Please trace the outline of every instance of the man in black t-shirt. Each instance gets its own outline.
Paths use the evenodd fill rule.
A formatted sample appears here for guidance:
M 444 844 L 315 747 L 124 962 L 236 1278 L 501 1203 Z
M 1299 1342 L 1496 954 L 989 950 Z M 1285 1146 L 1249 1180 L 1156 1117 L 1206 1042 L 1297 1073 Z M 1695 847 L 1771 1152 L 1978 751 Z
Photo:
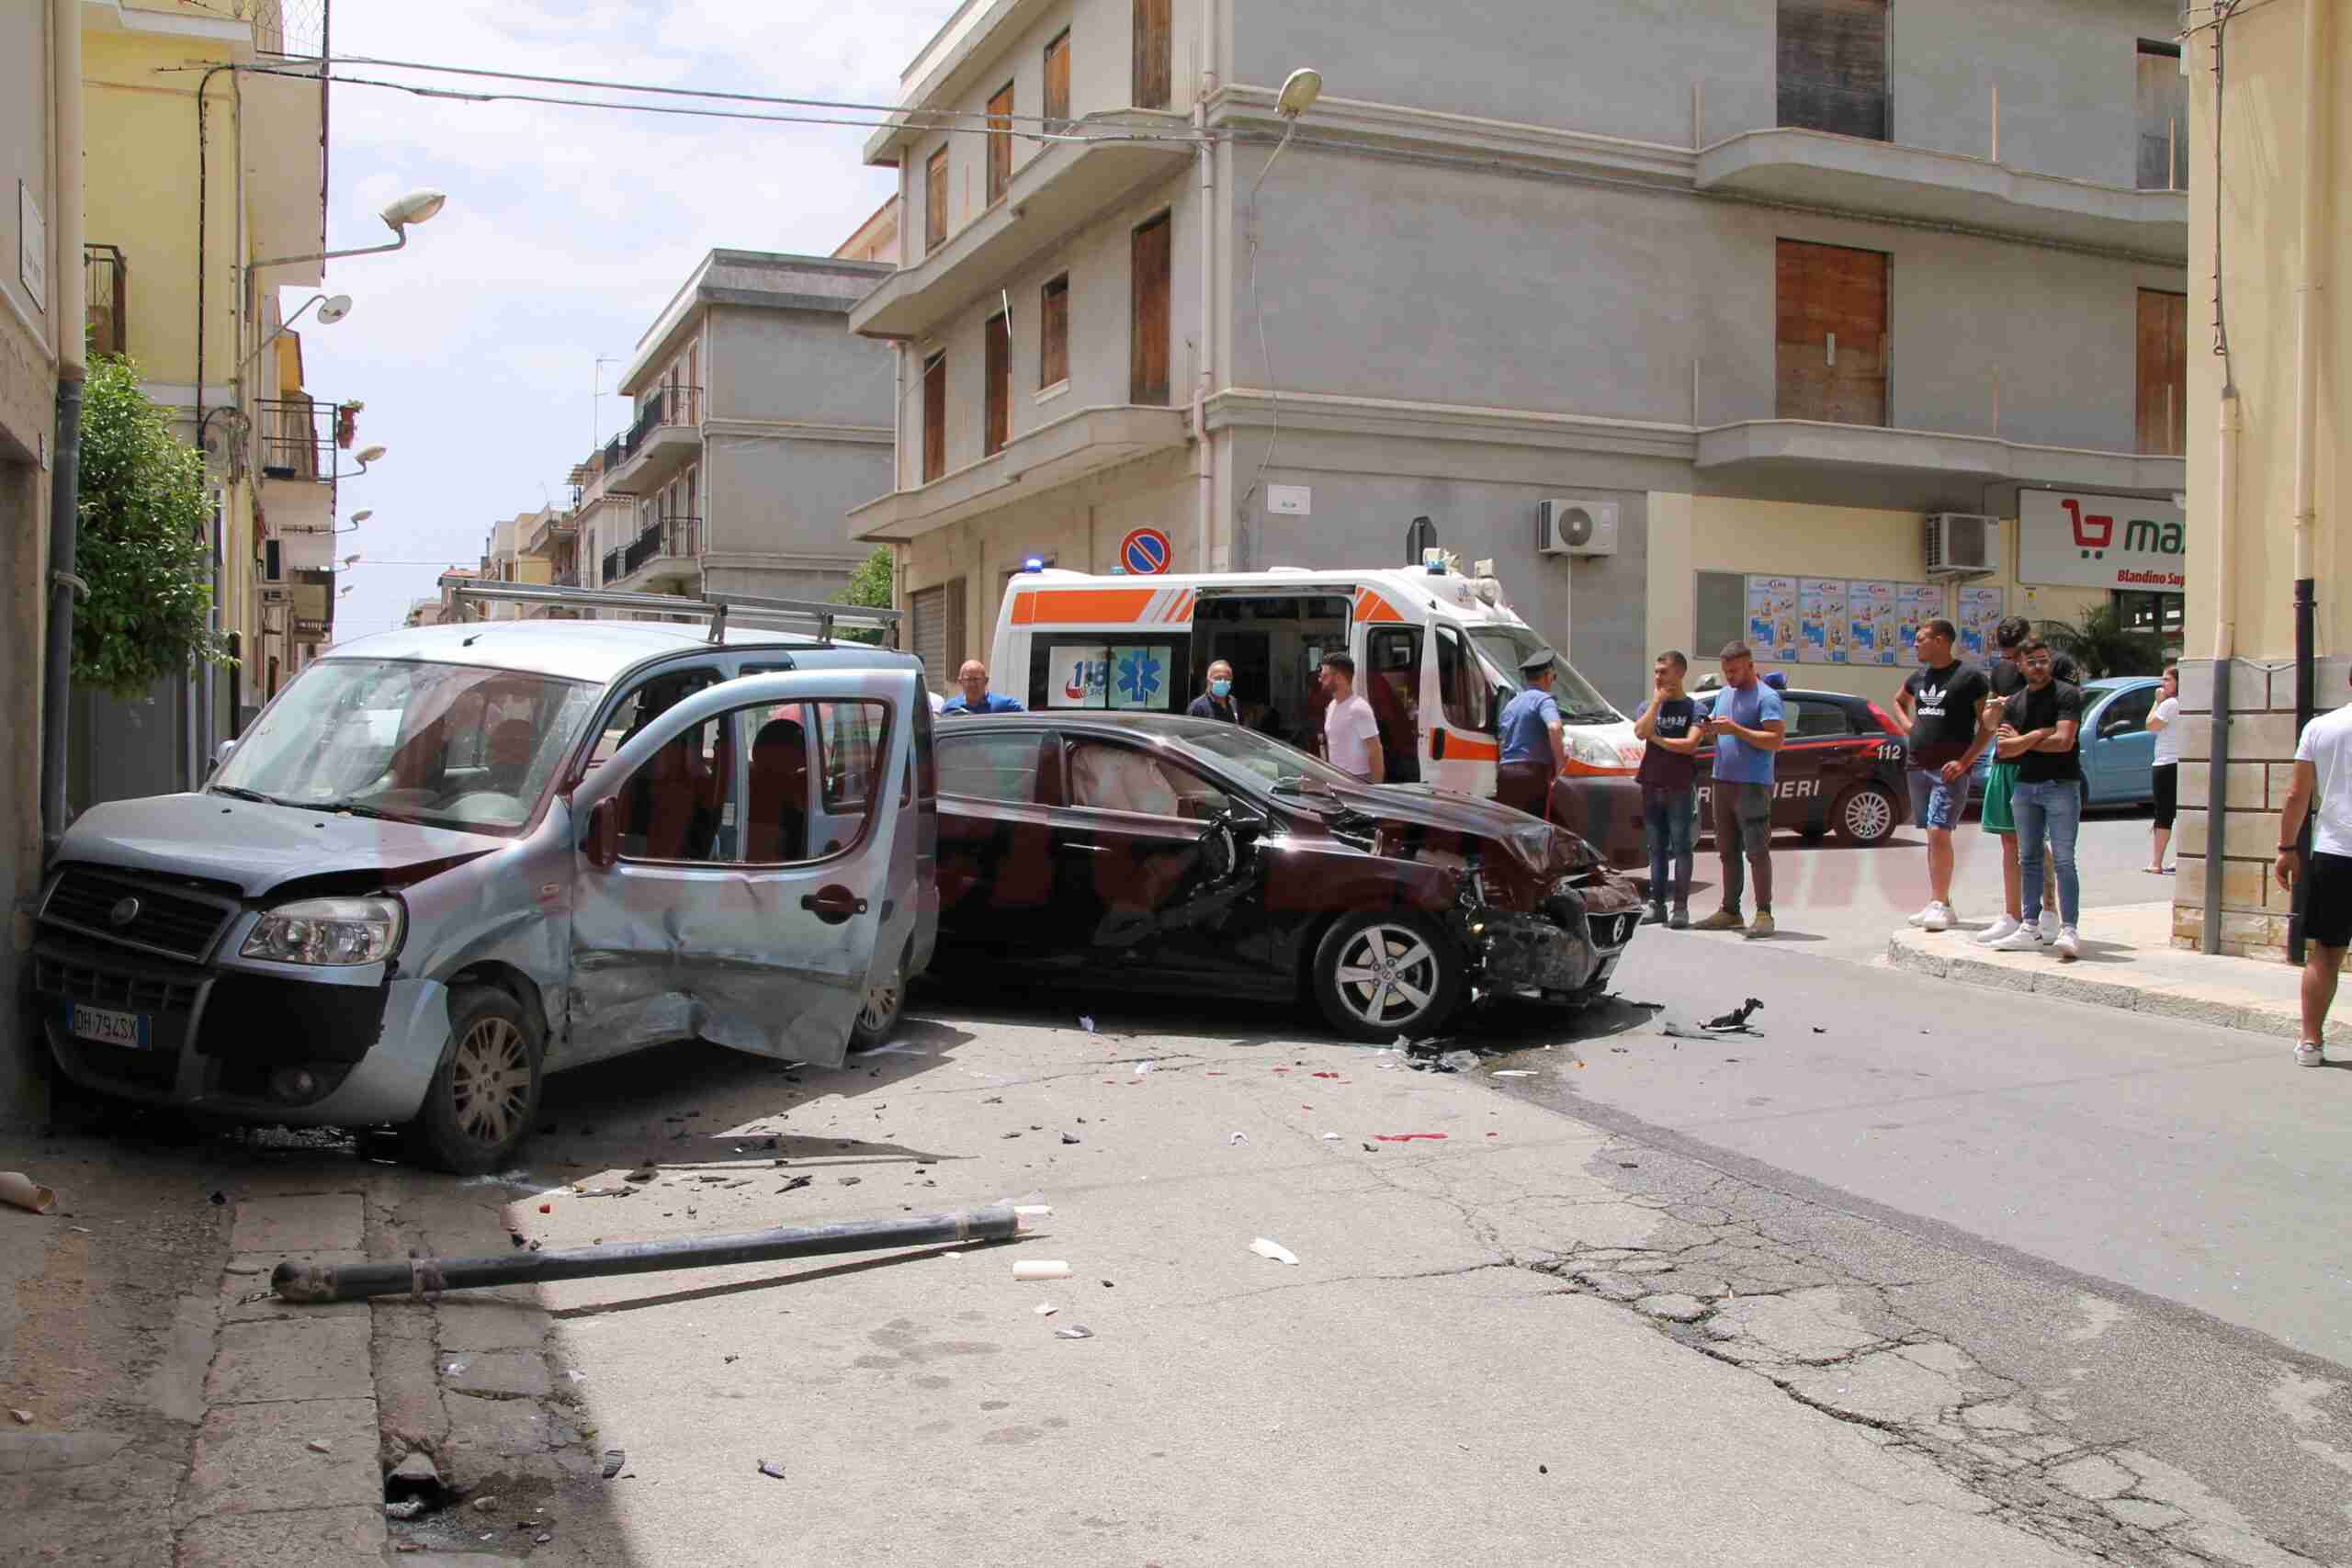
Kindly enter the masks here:
M 1983 829 L 2001 839 L 2005 914 L 1973 939 L 1987 945 L 2000 942 L 2018 929 L 2022 914 L 2019 854 L 2010 799 L 2018 773 L 2018 762 L 1996 758 L 1989 769 L 1980 818 Z M 2017 660 L 2018 651 L 2031 636 L 2031 625 L 2024 616 L 2008 616 L 1996 627 L 1996 656 L 1987 668 L 1992 698 L 1987 702 L 1985 725 L 1996 729 L 2002 721 L 2007 700 L 2026 689 L 2026 678 Z M 2053 942 L 2059 934 L 2057 890 L 2052 859 L 2042 856 L 2043 880 L 2040 907 L 2043 912 L 2041 939 Z M 2076 663 L 2065 653 L 2052 651 L 2052 679 L 2062 684 L 2080 686 Z
M 2052 649 L 2038 639 L 2029 638 L 2018 650 L 2016 661 L 2027 684 L 2007 701 L 1996 739 L 1997 756 L 2018 763 L 2011 798 L 2026 903 L 2018 930 L 1991 945 L 2001 951 L 2035 951 L 2046 944 L 2037 926 L 2042 905 L 2041 871 L 2045 833 L 2056 867 L 2062 930 L 2052 944 L 2063 961 L 2079 957 L 2079 891 L 2075 852 L 2081 814 L 2081 773 L 2077 736 L 2084 705 L 2080 687 L 2054 679 Z
M 1938 617 L 1922 626 L 1915 641 L 1920 666 L 1907 679 L 1896 698 L 1898 710 L 1910 728 L 1908 777 L 1914 820 L 1926 831 L 1931 901 L 1909 920 L 1913 926 L 1934 931 L 1949 930 L 1955 918 L 1950 900 L 1954 862 L 1952 834 L 1966 802 L 1971 772 L 1991 739 L 1990 728 L 1983 723 L 1982 707 L 1990 689 L 1984 673 L 1960 661 L 1955 652 L 1957 630 L 1950 621 Z
M 1645 923 L 1664 923 L 1675 930 L 1687 929 L 1696 817 L 1696 753 L 1702 740 L 1693 732 L 1699 709 L 1682 688 L 1688 667 L 1687 656 L 1677 649 L 1660 654 L 1654 666 L 1654 694 L 1636 714 L 1635 733 L 1645 744 L 1637 774 L 1651 867 L 1649 892 L 1651 910 Z

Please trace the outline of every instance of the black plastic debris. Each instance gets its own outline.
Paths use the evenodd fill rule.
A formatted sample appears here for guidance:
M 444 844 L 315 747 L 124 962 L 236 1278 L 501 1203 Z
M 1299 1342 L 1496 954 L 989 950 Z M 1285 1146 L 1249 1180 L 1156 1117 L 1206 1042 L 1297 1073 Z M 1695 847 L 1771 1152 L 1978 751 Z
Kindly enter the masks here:
M 1076 1145 L 1080 1144 L 1081 1140 L 1073 1134 L 1064 1132 L 1060 1136 L 1061 1143 L 1066 1145 Z
M 1746 1029 L 1747 1018 L 1763 1006 L 1759 998 L 1749 997 L 1735 1009 L 1715 1018 L 1706 1021 L 1705 1027 L 1711 1030 L 1724 1031 Z
M 778 1193 L 788 1192 L 812 1184 L 814 1176 L 805 1173 L 787 1178 L 785 1185 L 777 1190 Z
M 624 1450 L 616 1449 L 605 1450 L 602 1456 L 602 1477 L 607 1480 L 615 1478 L 626 1467 L 627 1456 Z
M 840 1184 L 845 1186 L 853 1186 L 861 1184 L 863 1178 L 854 1175 L 849 1175 L 839 1178 Z
M 228 1201 L 224 1193 L 219 1190 L 215 1190 L 210 1194 L 209 1202 L 215 1206 L 225 1206 Z

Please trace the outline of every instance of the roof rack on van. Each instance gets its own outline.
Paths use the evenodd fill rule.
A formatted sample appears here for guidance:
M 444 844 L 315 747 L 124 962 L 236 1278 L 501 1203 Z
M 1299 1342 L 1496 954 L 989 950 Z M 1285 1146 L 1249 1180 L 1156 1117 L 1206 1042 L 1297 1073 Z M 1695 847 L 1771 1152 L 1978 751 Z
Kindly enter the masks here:
M 685 595 L 631 592 L 545 585 L 486 581 L 476 577 L 451 575 L 438 581 L 452 610 L 463 616 L 468 605 L 506 603 L 576 611 L 610 610 L 709 621 L 709 641 L 720 643 L 730 619 L 741 624 L 811 632 L 820 642 L 832 642 L 837 626 L 876 629 L 888 634 L 889 646 L 896 648 L 903 611 L 818 602 L 730 594 Z

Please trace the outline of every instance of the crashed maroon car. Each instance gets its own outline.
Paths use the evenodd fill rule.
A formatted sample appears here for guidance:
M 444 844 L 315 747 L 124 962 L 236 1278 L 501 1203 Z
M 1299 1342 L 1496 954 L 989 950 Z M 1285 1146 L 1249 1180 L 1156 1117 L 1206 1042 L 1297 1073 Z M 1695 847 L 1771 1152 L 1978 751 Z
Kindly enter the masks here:
M 1369 786 L 1284 744 L 1228 723 L 1158 716 L 1046 713 L 948 719 L 937 730 L 941 924 L 933 970 L 1021 975 L 1103 987 L 1314 1000 L 1340 1032 L 1374 1042 L 1430 1034 L 1464 1003 L 1510 994 L 1579 1005 L 1600 996 L 1639 919 L 1638 894 L 1580 838 L 1505 807 L 1419 785 Z

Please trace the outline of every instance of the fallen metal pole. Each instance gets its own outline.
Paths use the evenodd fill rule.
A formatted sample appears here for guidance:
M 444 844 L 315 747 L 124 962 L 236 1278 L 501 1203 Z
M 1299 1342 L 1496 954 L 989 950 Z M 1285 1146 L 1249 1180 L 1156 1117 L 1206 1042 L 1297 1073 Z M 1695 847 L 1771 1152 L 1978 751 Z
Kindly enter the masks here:
M 1019 1220 L 1011 1206 L 995 1205 L 969 1213 L 822 1226 L 797 1226 L 710 1237 L 630 1243 L 466 1258 L 414 1258 L 401 1262 L 339 1265 L 284 1262 L 274 1270 L 271 1283 L 279 1299 L 300 1303 L 322 1303 L 406 1292 L 412 1293 L 699 1268 L 948 1242 L 990 1241 L 1011 1238 L 1018 1233 Z

